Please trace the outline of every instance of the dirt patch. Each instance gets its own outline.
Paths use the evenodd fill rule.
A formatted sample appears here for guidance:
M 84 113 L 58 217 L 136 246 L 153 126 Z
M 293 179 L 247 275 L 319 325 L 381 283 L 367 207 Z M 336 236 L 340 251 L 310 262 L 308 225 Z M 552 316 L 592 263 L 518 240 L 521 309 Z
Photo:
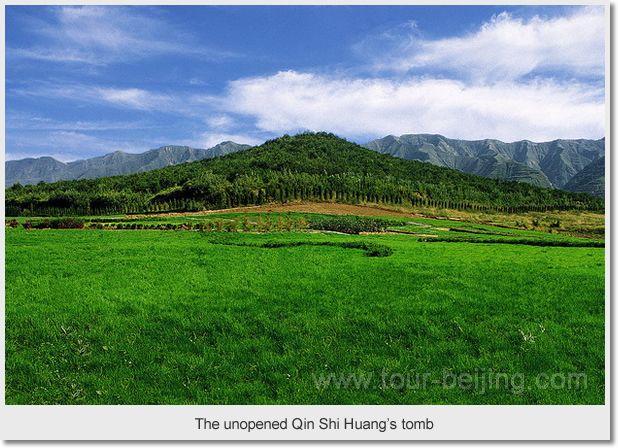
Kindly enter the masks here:
M 258 206 L 253 206 L 195 212 L 177 213 L 163 213 L 149 216 L 168 217 L 195 216 L 201 216 L 219 213 L 259 213 L 276 212 L 281 213 L 290 212 L 313 213 L 336 215 L 384 216 L 415 218 L 423 218 L 423 215 L 408 213 L 376 207 L 349 204 L 335 203 L 295 202 L 283 204 L 273 204 Z M 132 215 L 132 217 L 141 217 L 150 215 Z
M 297 212 L 316 213 L 338 215 L 382 216 L 404 217 L 417 218 L 422 217 L 419 215 L 376 207 L 337 203 L 302 203 L 275 204 L 268 206 L 262 206 L 263 211 L 282 212 Z

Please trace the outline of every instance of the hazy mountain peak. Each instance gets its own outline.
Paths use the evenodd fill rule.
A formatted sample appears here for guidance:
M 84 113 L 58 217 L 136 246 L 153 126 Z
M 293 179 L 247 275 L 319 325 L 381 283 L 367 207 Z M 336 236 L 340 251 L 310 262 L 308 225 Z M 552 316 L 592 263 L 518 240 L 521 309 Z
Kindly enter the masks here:
M 5 188 L 17 183 L 24 185 L 63 180 L 86 179 L 148 171 L 168 166 L 205 159 L 238 151 L 249 148 L 251 145 L 241 145 L 231 141 L 226 141 L 208 149 L 201 149 L 185 146 L 167 145 L 138 154 L 126 152 L 119 150 L 97 157 L 65 163 L 50 157 L 42 157 L 38 159 L 24 159 L 5 162 Z

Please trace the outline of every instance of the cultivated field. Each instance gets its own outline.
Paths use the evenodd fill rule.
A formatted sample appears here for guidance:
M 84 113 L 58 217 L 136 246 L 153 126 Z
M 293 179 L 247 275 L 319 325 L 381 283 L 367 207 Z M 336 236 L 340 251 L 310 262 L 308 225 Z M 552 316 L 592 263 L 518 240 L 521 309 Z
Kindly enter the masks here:
M 88 218 L 89 230 L 6 228 L 6 404 L 603 404 L 605 395 L 604 249 L 602 239 L 577 238 L 564 224 L 582 217 L 547 218 L 546 228 L 554 233 L 534 231 L 523 221 L 543 218 L 515 217 L 521 228 L 498 227 L 462 220 L 433 219 L 403 212 L 393 213 L 358 207 L 339 212 L 358 215 L 391 216 L 387 231 L 355 235 L 306 229 L 318 214 L 337 214 L 333 208 L 309 209 L 296 205 L 196 215 Z M 602 237 L 597 220 L 592 235 Z

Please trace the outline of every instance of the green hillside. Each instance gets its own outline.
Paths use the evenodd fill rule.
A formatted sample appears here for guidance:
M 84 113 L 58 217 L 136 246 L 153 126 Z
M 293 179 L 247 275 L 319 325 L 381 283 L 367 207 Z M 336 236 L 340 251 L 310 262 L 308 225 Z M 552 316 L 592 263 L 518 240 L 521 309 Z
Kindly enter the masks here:
M 375 152 L 328 133 L 306 133 L 295 136 L 284 136 L 244 151 L 210 159 L 168 167 L 148 172 L 86 180 L 67 181 L 29 186 L 15 185 L 6 190 L 6 215 L 77 215 L 171 211 L 190 211 L 299 200 L 335 201 L 353 203 L 373 203 L 483 210 L 517 211 L 565 209 L 603 210 L 604 200 L 587 195 L 537 187 L 529 184 L 485 178 L 422 162 L 402 159 Z

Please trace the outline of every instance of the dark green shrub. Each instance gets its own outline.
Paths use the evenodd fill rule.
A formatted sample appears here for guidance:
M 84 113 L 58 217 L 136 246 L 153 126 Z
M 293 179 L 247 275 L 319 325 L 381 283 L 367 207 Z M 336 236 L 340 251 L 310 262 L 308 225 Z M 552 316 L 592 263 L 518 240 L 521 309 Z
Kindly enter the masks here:
M 41 221 L 27 220 L 25 224 L 24 223 L 24 228 L 31 229 L 82 229 L 86 228 L 84 221 L 76 218 L 67 217 L 63 218 L 45 219 Z
M 386 230 L 389 225 L 398 225 L 398 222 L 379 218 L 375 218 L 355 216 L 329 216 L 325 217 L 315 217 L 310 220 L 309 228 L 317 230 L 327 230 L 340 232 L 350 234 L 358 234 L 361 232 L 382 232 Z
M 342 247 L 351 248 L 356 248 L 361 249 L 365 251 L 364 255 L 368 257 L 386 257 L 392 255 L 393 251 L 390 247 L 374 243 L 358 242 L 360 243 L 353 242 L 351 243 L 342 243 L 338 244 Z
M 51 220 L 51 228 L 64 229 L 81 229 L 85 228 L 85 224 L 83 220 L 79 220 L 74 218 L 67 217 L 69 218 L 60 218 Z

